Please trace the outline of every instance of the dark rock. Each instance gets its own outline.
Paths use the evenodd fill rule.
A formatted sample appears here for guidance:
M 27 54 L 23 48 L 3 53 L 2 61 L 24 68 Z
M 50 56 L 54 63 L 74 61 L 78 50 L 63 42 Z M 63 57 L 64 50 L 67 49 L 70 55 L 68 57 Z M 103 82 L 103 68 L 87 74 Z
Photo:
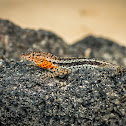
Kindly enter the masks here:
M 66 78 L 62 79 L 58 78 L 48 78 L 44 83 L 41 77 L 43 76 L 42 73 L 46 73 L 47 71 L 40 68 L 39 67 L 29 66 L 23 62 L 7 61 L 2 61 L 2 71 L 0 74 L 1 87 L 0 90 L 1 116 L 0 120 L 2 124 L 7 125 L 11 124 L 16 125 L 56 125 L 72 125 L 70 124 L 79 125 L 106 125 L 123 126 L 126 122 L 126 115 L 125 111 L 126 107 L 126 95 L 125 91 L 126 77 L 126 73 L 123 74 L 123 77 L 121 74 L 115 75 L 114 72 L 116 71 L 111 71 L 106 69 L 106 71 L 102 71 L 98 69 L 90 70 L 92 69 L 82 69 L 71 74 Z
M 41 51 L 49 52 L 55 54 L 60 55 L 58 56 L 63 56 L 68 55 L 68 57 L 71 51 L 72 53 L 72 49 L 68 49 L 69 47 L 61 38 L 54 34 L 54 33 L 43 30 L 39 30 L 37 31 L 29 29 L 23 29 L 19 27 L 7 20 L 0 20 L 0 58 L 5 58 L 11 59 L 13 58 L 19 60 L 22 53 L 23 51 L 24 53 L 27 49 L 32 48 L 38 49 Z
M 96 58 L 110 62 L 117 64 L 119 64 L 123 66 L 126 66 L 126 47 L 121 46 L 116 43 L 115 43 L 112 41 L 107 39 L 101 38 L 97 38 L 93 36 L 89 36 L 79 41 L 72 45 L 72 47 L 77 49 L 78 51 L 79 56 L 80 54 L 88 57 L 92 58 Z M 89 49 L 89 53 L 88 56 L 86 55 L 86 51 L 88 51 Z
M 89 36 L 72 45 L 68 45 L 64 42 L 62 38 L 59 37 L 53 33 L 48 31 L 42 30 L 34 31 L 36 30 L 27 29 L 23 29 L 18 26 L 7 20 L 0 20 L 0 58 L 4 59 L 5 57 L 9 59 L 13 59 L 12 58 L 19 60 L 22 53 L 23 52 L 30 48 L 34 48 L 40 50 L 40 51 L 49 52 L 58 56 L 69 57 L 67 56 L 74 57 L 81 57 L 96 58 L 107 61 L 124 66 L 126 66 L 126 48 L 115 43 L 110 40 L 109 40 L 102 38 L 97 38 L 93 36 Z
M 0 85 L 0 125 L 7 126 L 8 125 L 18 126 L 16 125 L 23 126 L 27 125 L 35 126 L 52 125 L 56 126 L 63 125 L 77 125 L 114 126 L 122 126 L 126 125 L 126 72 L 115 74 L 115 70 L 111 70 L 107 68 L 103 69 L 87 69 L 83 68 L 70 74 L 69 76 L 62 79 L 58 78 L 48 78 L 44 81 L 40 78 L 49 71 L 37 67 L 28 65 L 24 62 L 19 61 L 21 53 L 29 48 L 34 48 L 61 56 L 85 56 L 89 57 L 96 56 L 102 59 L 106 58 L 103 51 L 109 52 L 111 63 L 113 59 L 120 64 L 125 65 L 124 61 L 125 61 L 126 48 L 114 43 L 111 41 L 100 38 L 90 37 L 92 36 L 86 38 L 82 41 L 73 45 L 68 45 L 60 38 L 54 34 L 50 32 L 42 30 L 36 31 L 35 30 L 23 29 L 6 20 L 0 20 Z M 86 51 L 88 47 L 91 49 L 91 52 Z M 94 45 L 93 40 L 95 43 Z

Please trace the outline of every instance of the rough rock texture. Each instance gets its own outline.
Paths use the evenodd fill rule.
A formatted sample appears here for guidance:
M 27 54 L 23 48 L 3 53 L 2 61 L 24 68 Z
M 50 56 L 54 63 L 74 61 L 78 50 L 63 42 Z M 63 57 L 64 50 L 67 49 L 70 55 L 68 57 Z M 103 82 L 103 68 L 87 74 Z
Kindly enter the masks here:
M 24 62 L 6 61 L 2 61 L 1 78 L 1 106 L 2 114 L 6 111 L 9 113 L 13 113 L 13 116 L 10 115 L 5 117 L 4 113 L 1 117 L 1 123 L 5 124 L 22 125 L 72 125 L 70 124 L 79 125 L 111 125 L 118 126 L 126 123 L 125 117 L 126 119 L 125 107 L 126 103 L 125 92 L 126 76 L 126 72 L 122 77 L 121 74 L 115 76 L 113 71 L 107 70 L 102 72 L 98 69 L 93 70 L 87 69 L 83 69 L 70 74 L 67 78 L 63 79 L 57 78 L 50 78 L 44 82 L 40 78 L 43 72 L 45 73 L 48 72 L 37 67 L 32 66 L 28 66 Z
M 70 125 L 74 126 L 79 125 L 92 126 L 90 125 L 99 126 L 122 126 L 126 125 L 126 72 L 115 75 L 115 70 L 105 69 L 82 69 L 70 74 L 69 76 L 62 79 L 58 78 L 48 78 L 45 82 L 40 78 L 49 71 L 38 67 L 30 66 L 24 62 L 19 61 L 21 53 L 29 48 L 36 48 L 42 51 L 50 52 L 57 55 L 62 56 L 77 56 L 98 57 L 102 59 L 106 59 L 106 55 L 109 58 L 108 61 L 115 62 L 121 65 L 125 66 L 126 64 L 125 62 L 126 48 L 118 45 L 111 41 L 100 38 L 97 38 L 90 36 L 79 42 L 73 45 L 68 45 L 60 38 L 53 33 L 42 30 L 37 31 L 26 29 L 22 29 L 10 22 L 5 20 L 0 20 L 0 87 L 0 125 L 7 126 L 18 126 L 39 126 L 49 125 L 51 126 Z

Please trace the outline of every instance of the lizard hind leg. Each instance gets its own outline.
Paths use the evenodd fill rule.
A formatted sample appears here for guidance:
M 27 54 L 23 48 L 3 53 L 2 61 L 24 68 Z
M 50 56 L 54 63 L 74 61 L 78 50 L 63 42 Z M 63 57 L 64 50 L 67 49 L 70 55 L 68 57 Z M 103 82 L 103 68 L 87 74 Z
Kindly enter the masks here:
M 116 68 L 116 74 L 117 76 L 120 72 L 121 73 L 123 77 L 124 68 L 123 70 L 123 67 L 120 67 L 120 66 Z
M 45 73 L 42 74 L 42 77 L 39 78 L 43 80 L 41 81 L 44 82 L 50 78 L 54 78 L 53 74 L 49 72 Z
M 71 72 L 67 69 L 65 68 L 61 68 L 59 69 L 55 69 L 52 73 L 50 72 L 45 73 L 47 74 L 42 74 L 42 78 L 41 76 L 40 80 L 41 78 L 44 83 L 45 81 L 49 79 L 47 78 L 55 78 L 56 77 L 63 78 Z
M 70 72 L 68 69 L 64 68 L 58 68 L 59 69 L 55 69 L 53 72 L 53 76 L 61 78 L 63 78 L 67 75 L 71 73 Z

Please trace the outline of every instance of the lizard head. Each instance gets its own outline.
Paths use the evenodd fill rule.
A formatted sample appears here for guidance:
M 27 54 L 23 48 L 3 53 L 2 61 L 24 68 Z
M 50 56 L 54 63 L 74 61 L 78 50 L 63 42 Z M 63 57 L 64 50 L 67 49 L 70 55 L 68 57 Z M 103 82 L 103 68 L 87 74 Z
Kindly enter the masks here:
M 30 61 L 34 61 L 38 59 L 39 59 L 40 55 L 40 53 L 39 52 L 29 51 L 27 52 L 26 52 L 22 54 L 22 58 L 27 60 Z

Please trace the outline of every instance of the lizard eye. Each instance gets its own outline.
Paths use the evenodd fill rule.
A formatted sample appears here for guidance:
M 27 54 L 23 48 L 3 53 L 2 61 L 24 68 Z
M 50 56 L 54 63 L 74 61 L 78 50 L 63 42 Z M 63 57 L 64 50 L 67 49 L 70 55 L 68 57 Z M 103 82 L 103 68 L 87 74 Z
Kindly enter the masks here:
M 32 56 L 36 55 L 34 54 L 33 52 Z

